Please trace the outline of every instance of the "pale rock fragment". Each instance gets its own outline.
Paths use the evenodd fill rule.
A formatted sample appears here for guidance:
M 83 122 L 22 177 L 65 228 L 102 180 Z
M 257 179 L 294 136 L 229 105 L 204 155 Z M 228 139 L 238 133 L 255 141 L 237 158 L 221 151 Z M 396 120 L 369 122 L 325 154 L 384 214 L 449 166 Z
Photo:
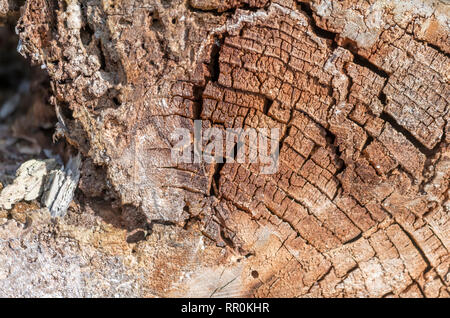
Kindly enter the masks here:
M 31 160 L 26 162 L 17 170 L 16 177 L 13 183 L 4 188 L 0 195 L 0 208 L 8 210 L 12 209 L 13 205 L 21 201 L 32 201 L 41 198 L 42 205 L 48 208 L 52 217 L 60 217 L 64 216 L 73 198 L 74 193 L 77 187 L 80 176 L 80 170 L 81 162 L 80 155 L 70 159 L 66 167 L 58 168 L 59 165 L 55 159 L 43 160 Z
M 54 217 L 60 217 L 64 216 L 73 198 L 80 176 L 80 172 L 81 160 L 79 156 L 70 159 L 66 167 L 60 170 L 55 170 L 51 171 L 48 177 L 48 181 L 45 186 L 44 193 L 41 200 L 43 205 L 48 208 L 53 218 Z
M 31 201 L 39 198 L 43 191 L 46 177 L 49 172 L 57 167 L 57 163 L 53 158 L 48 160 L 31 160 L 26 162 L 20 166 L 16 173 L 16 178 L 13 183 L 5 187 L 0 194 L 0 207 L 6 209 L 11 209 L 14 204 L 23 200 L 27 201 Z

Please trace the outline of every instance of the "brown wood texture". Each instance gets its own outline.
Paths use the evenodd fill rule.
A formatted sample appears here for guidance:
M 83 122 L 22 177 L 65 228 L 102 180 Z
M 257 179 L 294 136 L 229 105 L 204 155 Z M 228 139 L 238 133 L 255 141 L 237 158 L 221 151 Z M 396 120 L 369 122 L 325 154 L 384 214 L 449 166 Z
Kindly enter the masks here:
M 2 293 L 43 295 L 51 293 L 64 295 L 306 297 L 448 297 L 450 280 L 449 157 L 450 46 L 449 33 L 450 5 L 447 1 L 413 0 L 359 1 L 229 0 L 225 1 L 183 0 L 108 1 L 104 0 L 27 0 L 17 27 L 23 47 L 21 51 L 48 71 L 53 95 L 50 102 L 62 115 L 61 135 L 83 155 L 84 162 L 77 200 L 66 217 L 53 222 L 42 212 L 30 228 L 20 229 L 11 220 L 0 227 L 0 237 L 34 244 L 4 249 L 0 259 L 17 258 L 2 276 L 11 283 L 0 287 Z M 260 174 L 260 164 L 246 163 L 174 164 L 169 160 L 174 141 L 170 135 L 178 127 L 194 130 L 194 120 L 203 120 L 203 128 L 280 128 L 279 165 L 276 174 Z M 43 260 L 54 254 L 51 264 L 57 272 L 46 288 L 36 286 L 24 288 L 12 275 L 13 270 L 27 272 L 26 258 L 38 245 L 44 251 L 35 258 Z M 71 273 L 62 269 L 71 258 Z M 28 276 L 37 280 L 40 274 L 35 271 Z

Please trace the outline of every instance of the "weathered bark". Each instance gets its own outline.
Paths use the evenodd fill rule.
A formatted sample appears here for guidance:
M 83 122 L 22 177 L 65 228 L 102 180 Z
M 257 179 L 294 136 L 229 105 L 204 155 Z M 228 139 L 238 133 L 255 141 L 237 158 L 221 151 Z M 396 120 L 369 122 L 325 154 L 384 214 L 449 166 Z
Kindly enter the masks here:
M 411 296 L 448 297 L 450 280 L 449 185 L 449 111 L 450 89 L 449 5 L 444 1 L 354 1 L 232 0 L 226 1 L 178 0 L 170 1 L 27 0 L 17 27 L 21 41 L 21 52 L 48 70 L 54 96 L 51 102 L 60 114 L 59 130 L 68 142 L 82 153 L 85 160 L 77 203 L 65 218 L 51 224 L 46 213 L 32 214 L 36 220 L 27 230 L 14 227 L 12 219 L 0 228 L 0 237 L 8 240 L 0 257 L 11 266 L 4 270 L 1 293 L 34 295 L 209 296 L 289 296 L 352 297 Z M 260 164 L 243 163 L 207 164 L 175 164 L 169 158 L 175 141 L 170 134 L 180 127 L 194 129 L 194 120 L 203 120 L 204 128 L 280 128 L 280 164 L 276 174 L 260 174 Z M 28 270 L 25 258 L 37 252 L 30 279 L 39 279 L 39 263 L 53 255 L 51 266 L 59 272 L 47 288 L 24 288 L 11 272 Z M 103 199 L 107 196 L 120 200 L 109 207 Z M 11 246 L 17 238 L 24 246 Z M 64 267 L 72 258 L 70 271 Z

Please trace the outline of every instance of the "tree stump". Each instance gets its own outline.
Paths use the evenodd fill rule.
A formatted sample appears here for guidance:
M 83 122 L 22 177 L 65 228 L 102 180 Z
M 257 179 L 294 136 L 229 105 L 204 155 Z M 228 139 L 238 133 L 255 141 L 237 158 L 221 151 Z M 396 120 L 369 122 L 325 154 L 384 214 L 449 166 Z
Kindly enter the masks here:
M 26 0 L 16 28 L 20 37 L 20 52 L 48 71 L 53 96 L 50 101 L 57 111 L 59 132 L 84 158 L 78 201 L 68 215 L 52 224 L 44 212 L 26 233 L 7 224 L 0 231 L 0 237 L 15 237 L 34 243 L 24 248 L 9 248 L 0 258 L 26 259 L 36 246 L 48 246 L 36 259 L 44 259 L 55 252 L 51 265 L 58 272 L 46 291 L 36 285 L 27 292 L 34 295 L 157 296 L 331 297 L 449 297 L 450 274 L 450 220 L 449 215 L 450 151 L 449 144 L 450 4 L 446 1 L 359 1 L 229 0 L 225 1 L 183 0 L 108 1 L 104 0 Z M 224 162 L 173 162 L 172 157 L 176 129 L 183 128 L 194 134 L 196 122 L 204 129 L 279 129 L 277 166 L 273 173 L 261 173 L 261 162 L 240 162 L 226 157 Z M 26 294 L 21 285 L 5 273 L 12 294 Z M 26 272 L 24 265 L 11 264 L 11 268 Z M 72 257 L 70 274 L 63 265 Z M 28 273 L 30 280 L 47 273 Z

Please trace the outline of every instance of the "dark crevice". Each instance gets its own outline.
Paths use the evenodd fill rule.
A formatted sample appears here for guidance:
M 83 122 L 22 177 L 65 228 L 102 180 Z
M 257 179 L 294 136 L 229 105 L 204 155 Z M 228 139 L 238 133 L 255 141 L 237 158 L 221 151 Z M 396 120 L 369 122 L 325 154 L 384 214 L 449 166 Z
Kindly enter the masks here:
M 373 72 L 382 77 L 386 79 L 389 77 L 388 73 L 378 67 L 367 59 L 363 57 L 355 52 L 355 49 L 344 46 L 345 48 L 350 50 L 352 53 L 354 57 L 353 62 L 358 65 L 369 69 Z
M 330 45 L 333 50 L 338 47 L 337 46 L 336 38 L 337 34 L 333 32 L 325 30 L 317 26 L 317 25 L 314 19 L 313 12 L 311 8 L 309 3 L 301 2 L 297 2 L 298 6 L 309 18 L 310 25 L 316 35 L 322 38 L 330 40 L 331 41 Z
M 330 266 L 325 273 L 321 276 L 310 286 L 308 290 L 305 294 L 309 294 L 313 288 L 314 287 L 319 285 L 331 272 L 334 268 L 333 266 Z
M 263 114 L 268 115 L 270 109 L 273 103 L 273 100 L 270 99 L 266 97 L 264 100 Z
M 152 220 L 149 225 L 150 225 L 150 229 L 154 224 L 157 224 L 167 226 L 176 226 L 178 225 L 174 222 L 165 220 L 161 220 L 155 219 L 157 220 Z
M 279 141 L 280 147 L 279 147 L 281 150 L 281 147 L 287 137 L 289 136 L 290 132 L 292 126 L 290 125 L 288 126 L 287 126 L 286 130 L 282 137 L 280 139 L 280 143 Z M 289 122 L 292 120 L 290 119 L 288 122 Z
M 221 163 L 216 163 L 215 166 L 215 170 L 211 180 L 210 188 L 209 190 L 210 196 L 214 196 L 218 197 L 220 196 L 219 191 L 220 173 L 225 163 L 225 162 Z
M 238 152 L 241 147 L 245 145 L 239 141 L 234 145 L 233 152 L 232 154 L 227 154 L 227 156 L 229 156 L 235 160 L 237 159 Z
M 211 50 L 210 63 L 208 67 L 210 72 L 211 76 L 210 80 L 213 82 L 217 82 L 219 78 L 220 72 L 220 64 L 219 60 L 220 54 L 220 49 L 224 43 L 225 35 L 221 36 L 218 35 L 214 37 L 214 41 L 213 46 Z
M 65 102 L 59 102 L 59 109 L 65 121 L 67 120 L 69 121 L 73 121 L 74 119 L 72 111 L 70 108 L 70 107 L 69 103 Z
M 284 133 L 281 137 L 279 141 L 278 146 L 277 153 L 279 154 L 281 153 L 281 149 L 287 137 L 289 136 L 291 129 L 292 126 L 288 124 L 292 121 L 294 113 L 294 109 L 293 107 L 290 111 L 289 120 L 288 118 L 286 129 Z M 268 114 L 268 110 L 270 109 L 267 109 L 267 111 L 266 115 Z
M 417 37 L 414 33 L 408 32 L 405 33 L 407 34 L 414 38 L 414 40 L 423 44 L 435 50 L 439 53 L 447 57 L 448 58 L 450 58 L 450 53 L 445 51 L 437 45 L 426 41 Z
M 438 150 L 439 148 L 439 144 L 434 148 L 433 149 L 429 149 L 424 145 L 409 131 L 405 128 L 399 124 L 397 122 L 391 115 L 385 112 L 382 112 L 380 116 L 381 119 L 389 123 L 395 130 L 401 134 L 409 141 L 422 153 L 426 156 L 429 157 L 433 156 Z
M 117 97 L 113 97 L 112 100 L 115 105 L 115 106 L 119 107 L 121 104 L 121 103 Z
M 221 229 L 220 232 L 220 237 L 224 243 L 228 246 L 233 250 L 235 249 L 235 245 L 233 241 L 227 234 L 224 229 Z
M 355 242 L 361 238 L 362 238 L 362 233 L 360 233 L 360 234 L 353 238 L 343 243 L 343 245 L 351 244 L 351 243 Z
M 211 196 L 221 197 L 220 196 L 219 190 L 220 178 L 221 172 L 224 166 L 227 162 L 228 157 L 234 159 L 232 160 L 236 160 L 237 154 L 239 150 L 239 147 L 240 143 L 236 142 L 233 148 L 233 153 L 227 153 L 225 158 L 222 158 L 222 162 L 218 163 L 215 164 L 215 169 L 211 180 L 210 189 L 209 191 Z
M 371 135 L 367 135 L 367 138 L 364 145 L 363 146 L 361 150 L 361 153 L 365 151 L 364 150 L 374 141 L 374 139 Z
M 410 180 L 411 184 L 416 184 L 417 182 L 417 177 L 413 175 L 410 171 L 406 169 L 403 165 L 399 164 L 396 168 L 398 172 L 404 173 Z M 390 178 L 395 170 L 395 169 L 393 169 L 387 174 Z
M 339 158 L 338 160 L 339 160 L 338 162 L 339 166 L 335 173 L 334 174 L 335 177 L 340 175 L 341 173 L 345 171 L 346 167 L 344 160 L 343 160 Z M 339 179 L 339 184 L 341 184 L 340 180 Z M 338 149 L 338 147 L 335 148 Z M 336 193 L 337 195 L 337 192 Z
M 450 53 L 446 52 L 438 46 L 434 44 L 427 42 L 425 42 L 426 45 L 432 48 L 437 51 L 441 54 L 442 54 L 448 58 L 450 58 Z M 414 39 L 418 40 L 417 38 Z
M 214 9 L 210 10 L 197 8 L 193 6 L 192 5 L 189 0 L 189 2 L 187 6 L 187 8 L 192 12 L 203 14 L 207 13 L 216 16 L 230 15 L 235 12 L 235 11 L 237 9 L 233 8 L 226 10 L 221 11 Z
M 246 95 L 250 95 L 255 97 L 255 99 L 261 98 L 264 99 L 264 103 L 263 112 L 267 105 L 268 109 L 269 110 L 272 105 L 274 101 L 273 99 L 262 93 L 255 92 L 243 90 L 244 89 L 226 87 L 217 82 L 213 84 L 219 88 L 226 90 L 232 90 L 237 93 L 241 93 Z M 212 96 L 206 96 L 206 98 L 210 98 L 219 101 Z M 290 118 L 287 122 L 288 123 L 290 122 Z M 273 118 L 271 119 L 275 120 L 277 119 Z
M 336 136 L 329 130 L 322 127 L 325 131 L 326 135 L 325 134 L 326 139 L 331 147 L 333 151 L 336 155 L 337 162 L 336 163 L 338 167 L 335 173 L 334 172 L 334 176 L 337 176 L 343 172 L 346 168 L 346 167 L 345 163 L 343 159 L 341 159 L 342 153 L 337 144 L 336 146 Z
M 322 127 L 325 131 L 325 138 L 329 144 L 334 146 L 336 141 L 336 136 L 329 130 Z M 338 150 L 340 149 L 336 149 L 336 152 L 338 156 L 339 158 L 341 154 L 342 153 Z M 335 147 L 337 148 L 339 147 Z
M 426 264 L 427 265 L 424 271 L 424 273 L 426 273 L 432 269 L 431 263 L 422 249 L 412 235 L 407 231 L 404 228 L 400 223 L 396 222 L 396 223 L 407 236 L 412 243 L 415 248 L 419 253 Z
M 262 7 L 254 6 L 249 5 L 248 3 L 244 3 L 238 8 L 236 9 L 240 9 L 248 11 L 256 12 L 261 9 L 263 9 L 267 10 L 269 7 L 271 3 L 271 1 L 267 1 L 266 5 Z
M 341 159 L 342 152 L 340 150 L 338 145 L 336 145 L 336 137 L 329 129 L 325 127 L 314 119 L 306 112 L 305 111 L 300 109 L 296 109 L 296 110 L 305 116 L 312 122 L 322 129 L 325 133 L 325 137 L 328 143 L 337 157 L 338 162 L 337 162 L 340 167 L 338 169 L 334 175 L 336 176 L 342 172 L 347 168 L 343 159 Z M 313 153 L 312 151 L 310 155 Z
M 206 13 L 211 14 L 215 16 L 224 16 L 222 15 L 230 16 L 234 15 L 238 9 L 247 11 L 256 12 L 259 10 L 268 8 L 270 4 L 270 1 L 267 1 L 267 3 L 264 7 L 252 6 L 250 4 L 246 3 L 242 3 L 235 7 L 232 7 L 227 9 L 223 8 L 211 9 L 203 9 L 194 7 L 191 3 L 191 1 L 189 1 L 187 5 L 187 7 L 190 11 L 198 13 Z
M 98 55 L 100 62 L 100 69 L 105 70 L 106 70 L 107 67 L 106 60 L 102 45 L 101 41 L 99 40 L 97 44 L 99 52 L 99 57 Z
M 220 74 L 220 64 L 219 60 L 220 54 L 220 49 L 224 42 L 225 35 L 218 35 L 214 37 L 214 41 L 213 45 L 211 49 L 210 61 L 208 65 L 209 76 L 205 77 L 206 82 L 210 81 L 215 83 L 218 81 Z M 200 120 L 202 115 L 203 107 L 203 93 L 205 89 L 206 85 L 203 81 L 202 85 L 198 85 L 194 86 L 194 102 L 193 116 L 195 120 Z
M 92 40 L 92 35 L 93 37 L 94 32 L 91 28 L 89 24 L 90 23 L 85 23 L 81 29 L 80 30 L 80 36 L 82 43 L 84 47 L 88 47 Z
M 204 87 L 196 86 L 194 88 L 194 98 L 195 96 L 193 107 L 193 116 L 194 120 L 200 120 L 203 108 L 203 95 Z
M 419 189 L 420 193 L 425 194 L 425 185 L 429 184 L 436 176 L 436 169 L 433 169 L 431 174 L 429 173 L 429 169 L 433 164 L 433 166 L 437 164 L 437 162 L 441 159 L 435 157 L 436 153 L 440 150 L 442 144 L 445 142 L 446 138 L 446 130 L 444 130 L 442 137 L 440 141 L 431 151 L 433 152 L 433 156 L 427 157 L 424 166 L 422 173 L 422 175 L 424 178 L 419 187 Z M 434 209 L 430 208 L 422 217 L 425 218 L 427 214 L 431 213 Z M 445 195 L 446 199 L 449 195 Z M 445 123 L 444 127 L 447 125 Z M 440 156 L 442 159 L 442 154 Z
M 138 230 L 127 236 L 126 242 L 130 244 L 131 243 L 137 243 L 146 239 L 147 235 L 145 231 L 143 230 Z
M 417 282 L 418 281 L 414 280 L 413 281 L 418 288 L 420 293 L 421 293 L 421 294 L 423 298 L 427 298 L 422 288 Z
M 348 277 L 354 272 L 359 269 L 359 265 L 357 263 L 356 265 L 349 269 L 342 278 L 342 281 L 346 279 Z
M 310 24 L 313 30 L 316 35 L 322 38 L 327 39 L 332 41 L 331 47 L 334 51 L 338 46 L 337 39 L 339 39 L 339 34 L 334 32 L 323 29 L 318 26 L 317 25 L 314 18 L 314 14 L 309 3 L 301 2 L 297 2 L 299 8 L 308 16 Z M 384 78 L 388 78 L 388 73 L 371 62 L 366 58 L 362 56 L 358 53 L 358 49 L 356 43 L 349 39 L 341 39 L 342 44 L 341 46 L 348 50 L 353 54 L 354 58 L 353 62 L 356 64 L 369 69 L 380 76 Z
M 149 13 L 149 16 L 151 20 L 151 28 L 157 31 L 164 31 L 165 28 L 163 23 L 162 22 L 158 11 L 153 11 Z
M 378 98 L 382 104 L 382 105 L 386 106 L 387 104 L 387 99 L 386 94 L 382 91 L 384 90 L 381 90 L 379 95 Z

